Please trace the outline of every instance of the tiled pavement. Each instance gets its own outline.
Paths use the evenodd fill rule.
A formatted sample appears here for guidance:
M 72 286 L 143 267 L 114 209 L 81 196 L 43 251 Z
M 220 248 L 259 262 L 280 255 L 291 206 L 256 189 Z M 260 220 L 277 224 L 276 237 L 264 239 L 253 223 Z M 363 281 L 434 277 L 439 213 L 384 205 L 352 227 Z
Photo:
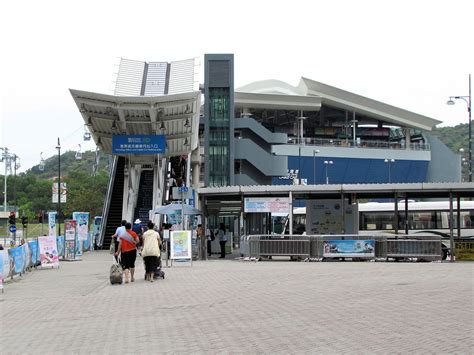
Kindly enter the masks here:
M 85 255 L 79 262 L 62 262 L 59 270 L 38 270 L 6 285 L 5 293 L 0 296 L 0 353 L 33 353 L 37 354 L 66 353 L 262 353 L 270 354 L 279 353 L 449 353 L 468 354 L 473 352 L 473 263 L 296 262 L 283 261 L 243 262 L 227 259 L 194 262 L 192 267 L 180 265 L 165 269 L 166 279 L 151 283 L 143 281 L 143 264 L 138 260 L 138 277 L 135 283 L 111 286 L 108 281 L 108 271 L 112 257 L 104 251 Z

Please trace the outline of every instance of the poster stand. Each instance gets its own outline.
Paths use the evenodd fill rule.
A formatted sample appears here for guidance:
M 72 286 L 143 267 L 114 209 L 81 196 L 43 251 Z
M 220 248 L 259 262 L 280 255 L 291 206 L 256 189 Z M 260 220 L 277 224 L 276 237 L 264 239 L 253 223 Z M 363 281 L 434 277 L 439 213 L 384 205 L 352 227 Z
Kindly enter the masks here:
M 56 237 L 52 236 L 46 236 L 42 237 L 38 237 L 38 248 L 40 257 L 40 261 L 41 269 L 57 267 L 59 270 L 59 253 L 58 253 Z
M 181 231 L 171 231 L 170 236 L 170 257 L 171 265 L 172 267 L 174 262 L 189 262 L 191 267 L 193 263 L 192 256 L 192 250 L 191 231 L 187 230 Z
M 77 222 L 74 220 L 65 220 L 64 227 L 65 225 L 65 230 L 64 253 L 64 259 L 62 260 L 68 261 L 72 261 L 79 260 L 76 257 L 76 244 L 77 232 L 76 228 Z

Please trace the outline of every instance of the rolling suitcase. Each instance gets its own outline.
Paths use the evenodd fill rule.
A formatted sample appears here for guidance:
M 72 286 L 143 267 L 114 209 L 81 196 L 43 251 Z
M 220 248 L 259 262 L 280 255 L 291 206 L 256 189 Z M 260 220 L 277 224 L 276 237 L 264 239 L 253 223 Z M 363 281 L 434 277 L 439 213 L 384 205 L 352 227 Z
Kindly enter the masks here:
M 110 269 L 110 276 L 109 276 L 111 284 L 122 284 L 123 276 L 123 272 L 122 267 L 118 264 L 116 263 L 112 265 Z

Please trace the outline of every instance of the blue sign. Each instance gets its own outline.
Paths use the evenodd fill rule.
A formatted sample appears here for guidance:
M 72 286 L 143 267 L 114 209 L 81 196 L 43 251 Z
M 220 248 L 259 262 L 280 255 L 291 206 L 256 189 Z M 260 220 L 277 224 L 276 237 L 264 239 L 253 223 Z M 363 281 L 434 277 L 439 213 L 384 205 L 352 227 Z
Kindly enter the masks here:
M 166 149 L 166 140 L 165 135 L 113 135 L 112 138 L 112 154 L 156 154 L 165 153 Z
M 17 230 L 16 225 L 10 225 L 9 230 L 11 233 L 15 233 Z
M 187 193 L 188 191 L 188 187 L 186 186 L 182 186 L 178 188 L 179 192 L 182 193 Z

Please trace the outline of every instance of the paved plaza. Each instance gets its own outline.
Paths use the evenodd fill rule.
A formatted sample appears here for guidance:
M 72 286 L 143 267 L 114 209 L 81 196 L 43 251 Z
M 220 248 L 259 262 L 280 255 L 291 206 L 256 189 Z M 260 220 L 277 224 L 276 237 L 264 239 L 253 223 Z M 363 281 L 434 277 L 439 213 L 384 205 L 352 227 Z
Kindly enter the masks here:
M 34 353 L 39 354 L 62 353 L 269 353 L 447 353 L 468 354 L 473 352 L 473 263 L 298 262 L 280 261 L 245 262 L 227 259 L 194 262 L 192 266 L 181 264 L 165 269 L 166 279 L 150 283 L 143 280 L 143 267 L 141 259 L 137 260 L 139 276 L 134 283 L 110 286 L 107 274 L 113 258 L 103 251 L 85 254 L 82 261 L 61 263 L 60 269 L 33 271 L 7 284 L 4 295 L 0 294 L 0 353 Z

